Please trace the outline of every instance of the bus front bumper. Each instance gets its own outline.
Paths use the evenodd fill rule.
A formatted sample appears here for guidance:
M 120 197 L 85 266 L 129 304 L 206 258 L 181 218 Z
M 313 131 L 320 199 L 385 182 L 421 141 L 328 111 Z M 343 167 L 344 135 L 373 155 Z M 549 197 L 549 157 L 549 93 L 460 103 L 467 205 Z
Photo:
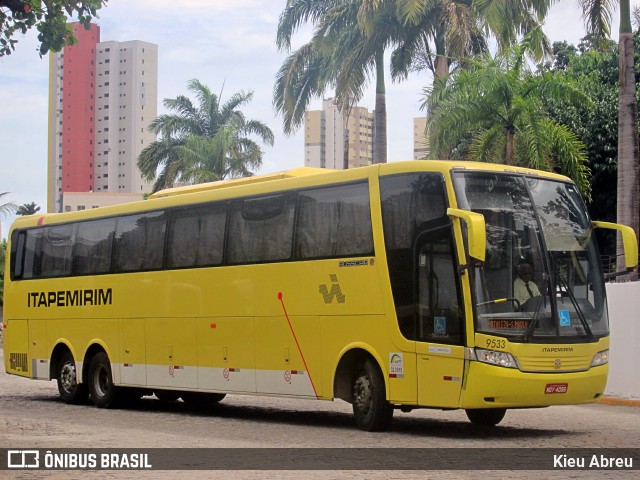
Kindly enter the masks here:
M 471 360 L 461 400 L 461 407 L 466 409 L 481 408 L 496 408 L 541 407 L 555 405 L 564 405 L 594 403 L 604 394 L 608 373 L 608 364 L 592 368 L 588 371 L 567 373 L 528 373 L 515 369 L 494 366 Z

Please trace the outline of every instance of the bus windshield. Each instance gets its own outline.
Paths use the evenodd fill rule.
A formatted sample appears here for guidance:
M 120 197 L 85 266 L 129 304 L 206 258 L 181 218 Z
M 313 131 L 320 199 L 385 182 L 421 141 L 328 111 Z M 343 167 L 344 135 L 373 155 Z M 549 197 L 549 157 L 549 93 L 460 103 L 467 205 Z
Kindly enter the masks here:
M 585 206 L 574 184 L 531 176 L 475 172 L 455 172 L 453 176 L 459 207 L 482 214 L 485 218 L 487 235 L 487 250 L 484 265 L 472 270 L 472 286 L 475 297 L 476 331 L 494 335 L 509 337 L 511 341 L 592 341 L 596 338 L 607 335 L 609 331 L 604 286 L 597 247 Z

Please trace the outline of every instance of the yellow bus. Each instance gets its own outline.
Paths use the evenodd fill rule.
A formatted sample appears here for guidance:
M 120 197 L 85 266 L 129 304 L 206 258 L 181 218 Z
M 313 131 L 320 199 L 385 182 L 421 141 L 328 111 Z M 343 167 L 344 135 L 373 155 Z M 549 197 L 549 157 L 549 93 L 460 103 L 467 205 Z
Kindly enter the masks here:
M 154 194 L 146 201 L 90 210 L 19 218 L 11 227 L 5 278 L 5 366 L 8 373 L 34 379 L 56 380 L 63 401 L 74 404 L 90 400 L 98 407 L 109 408 L 153 392 L 161 401 L 218 402 L 227 394 L 254 394 L 329 400 L 342 399 L 352 404 L 356 426 L 370 431 L 386 429 L 396 408 L 406 412 L 416 408 L 465 409 L 471 422 L 487 425 L 499 424 L 507 409 L 596 402 L 604 391 L 608 370 L 609 330 L 604 281 L 593 233 L 595 227 L 619 229 L 625 242 L 628 268 L 637 262 L 637 243 L 631 228 L 590 221 L 578 190 L 568 178 L 555 174 L 492 164 L 434 161 L 407 161 L 342 171 L 302 168 L 280 173 L 171 189 Z M 527 298 L 520 298 L 519 273 L 528 274 Z

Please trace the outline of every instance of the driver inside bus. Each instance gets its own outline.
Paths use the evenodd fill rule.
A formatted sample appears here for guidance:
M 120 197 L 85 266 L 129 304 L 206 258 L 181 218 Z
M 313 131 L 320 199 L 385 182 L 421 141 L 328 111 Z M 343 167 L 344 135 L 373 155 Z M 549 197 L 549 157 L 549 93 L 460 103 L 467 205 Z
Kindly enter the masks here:
M 518 268 L 518 278 L 514 281 L 513 292 L 514 299 L 517 299 L 521 306 L 525 304 L 529 299 L 541 296 L 539 289 L 535 282 L 532 281 L 533 267 L 527 263 L 521 263 Z

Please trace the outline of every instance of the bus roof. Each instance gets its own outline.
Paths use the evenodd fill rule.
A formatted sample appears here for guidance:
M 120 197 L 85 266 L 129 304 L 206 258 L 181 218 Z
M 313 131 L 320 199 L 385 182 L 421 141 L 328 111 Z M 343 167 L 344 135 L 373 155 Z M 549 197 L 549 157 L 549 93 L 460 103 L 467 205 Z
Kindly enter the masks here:
M 63 213 L 48 213 L 17 217 L 10 229 L 74 221 L 104 216 L 133 213 L 147 209 L 163 208 L 161 204 L 167 201 L 174 206 L 173 198 L 177 203 L 186 204 L 190 202 L 182 195 L 212 192 L 220 192 L 231 187 L 247 187 L 263 185 L 268 189 L 267 183 L 290 179 L 310 179 L 315 176 L 331 182 L 339 179 L 367 177 L 374 168 L 378 175 L 389 175 L 417 171 L 430 171 L 445 174 L 450 171 L 486 171 L 500 173 L 512 173 L 537 176 L 562 181 L 571 181 L 567 177 L 555 173 L 499 164 L 466 161 L 432 160 L 411 160 L 379 164 L 346 170 L 335 170 L 323 168 L 302 167 L 280 172 L 172 188 L 159 191 L 148 197 L 161 203 L 140 201 L 86 210 Z
M 229 179 L 193 185 L 188 185 L 161 190 L 149 196 L 149 198 L 160 198 L 189 193 L 193 193 L 225 188 L 242 185 L 252 184 L 288 178 L 299 177 L 329 173 L 334 171 L 326 168 L 299 167 L 291 170 L 273 173 L 233 179 Z
M 148 197 L 152 199 L 170 197 L 178 195 L 209 191 L 244 185 L 249 185 L 283 179 L 335 173 L 336 170 L 323 168 L 299 167 L 290 170 L 241 178 L 229 179 L 193 185 L 188 185 L 161 190 Z M 429 160 L 429 165 L 433 170 L 444 172 L 452 169 L 485 170 L 492 171 L 539 175 L 560 180 L 570 180 L 566 177 L 549 172 L 545 172 L 521 167 L 489 163 L 465 161 Z M 381 167 L 381 175 L 399 169 L 403 170 L 408 168 L 415 167 L 417 161 L 402 161 L 359 168 L 372 168 Z

